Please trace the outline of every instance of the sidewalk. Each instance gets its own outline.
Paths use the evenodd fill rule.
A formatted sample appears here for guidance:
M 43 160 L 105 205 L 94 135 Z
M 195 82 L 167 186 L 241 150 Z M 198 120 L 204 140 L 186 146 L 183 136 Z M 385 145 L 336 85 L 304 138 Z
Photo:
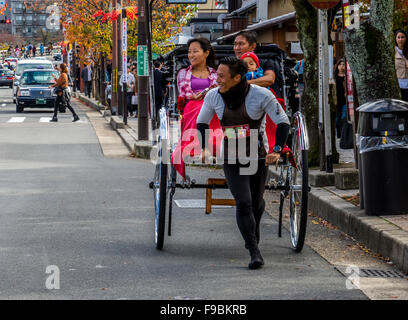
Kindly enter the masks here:
M 311 186 L 311 191 L 309 195 L 309 210 L 338 228 L 361 243 L 375 254 L 379 254 L 394 264 L 401 270 L 408 274 L 408 213 L 404 215 L 380 216 L 368 216 L 359 207 L 358 186 L 356 182 L 357 177 L 352 163 L 354 159 L 352 150 L 339 150 L 340 154 L 340 161 L 344 163 L 343 168 L 335 169 L 333 174 L 328 175 L 317 170 L 309 170 L 309 182 Z M 132 154 L 140 158 L 149 159 L 153 148 L 151 140 L 142 142 L 137 139 L 138 125 L 136 118 L 128 118 L 128 125 L 124 125 L 121 117 L 113 116 L 105 112 L 105 107 L 98 104 L 95 100 L 86 98 L 83 94 L 73 93 L 73 96 L 99 111 L 118 133 Z M 272 175 L 278 174 L 271 168 Z
M 148 159 L 152 158 L 150 156 L 153 149 L 152 140 L 152 136 L 151 123 L 149 120 L 149 128 L 150 136 L 149 140 L 138 140 L 138 118 L 128 117 L 128 123 L 129 124 L 125 125 L 121 116 L 112 116 L 109 110 L 104 110 L 107 108 L 99 102 L 92 98 L 88 98 L 83 94 L 77 91 L 72 93 L 72 96 L 78 99 L 83 103 L 93 108 L 98 111 L 119 135 L 129 150 L 131 154 L 139 158 Z

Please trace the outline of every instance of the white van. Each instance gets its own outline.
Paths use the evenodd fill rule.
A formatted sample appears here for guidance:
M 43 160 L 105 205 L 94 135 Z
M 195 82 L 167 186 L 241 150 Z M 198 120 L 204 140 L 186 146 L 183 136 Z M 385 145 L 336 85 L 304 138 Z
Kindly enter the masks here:
M 19 82 L 22 74 L 25 70 L 30 69 L 54 69 L 54 65 L 53 65 L 52 61 L 48 60 L 26 59 L 24 60 L 19 60 L 16 67 L 15 73 L 15 77 L 13 83 L 13 101 L 15 104 L 16 100 L 16 95 L 17 87 L 19 86 Z

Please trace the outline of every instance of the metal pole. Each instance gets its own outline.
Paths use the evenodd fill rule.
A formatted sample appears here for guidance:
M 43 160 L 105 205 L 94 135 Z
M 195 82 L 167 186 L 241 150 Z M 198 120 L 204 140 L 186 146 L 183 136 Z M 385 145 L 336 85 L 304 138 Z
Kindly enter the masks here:
M 125 125 L 127 125 L 127 117 L 128 113 L 127 106 L 127 56 L 127 23 L 126 8 L 123 8 L 121 13 L 122 17 L 122 51 L 123 73 L 123 120 Z
M 116 115 L 118 111 L 118 101 L 117 70 L 118 63 L 117 54 L 117 21 L 112 21 L 112 71 L 111 84 L 112 92 L 111 105 L 111 109 L 112 115 Z M 112 9 L 116 11 L 116 0 L 112 0 Z
M 328 35 L 327 14 L 327 10 L 319 10 L 319 14 L 322 33 L 322 80 L 321 78 L 322 84 L 323 96 L 322 96 L 324 131 L 325 133 L 325 144 L 326 166 L 326 172 L 329 173 L 333 172 L 333 161 L 331 139 L 331 118 L 330 109 L 328 101 L 329 84 L 328 73 Z
M 122 16 L 123 15 L 119 14 L 117 20 L 117 46 L 118 68 L 118 72 L 117 76 L 118 86 L 118 113 L 119 115 L 123 115 L 123 86 L 120 85 L 120 79 L 122 75 L 127 70 L 123 70 L 122 65 Z M 117 10 L 122 10 L 122 0 L 117 0 Z
M 320 171 L 325 171 L 326 167 L 325 154 L 325 141 L 323 119 L 323 97 L 324 93 L 323 86 L 323 52 L 322 29 L 322 25 L 320 17 L 320 10 L 318 10 L 318 38 L 319 44 L 318 42 L 319 50 L 318 54 L 319 60 L 318 68 L 319 82 L 319 102 L 318 117 L 319 139 L 319 145 L 320 155 L 319 159 L 320 167 Z
M 149 140 L 148 123 L 149 94 L 149 83 L 148 76 L 139 74 L 139 64 L 138 67 L 138 88 L 139 106 L 138 129 L 138 140 Z M 139 46 L 147 46 L 147 26 L 148 18 L 146 10 L 146 0 L 138 0 L 138 65 L 140 62 L 140 56 Z
M 76 92 L 77 85 L 77 81 L 76 77 L 77 73 L 76 68 L 76 42 L 73 43 L 72 56 L 72 62 L 73 78 L 72 76 L 73 82 L 73 92 Z
M 151 120 L 152 130 L 156 130 L 156 119 L 158 115 L 156 113 L 155 99 L 154 78 L 154 69 L 152 55 L 152 18 L 153 4 L 156 0 L 151 0 L 150 3 L 147 3 L 149 13 L 148 15 L 149 19 L 148 28 L 149 32 L 148 33 L 148 40 L 149 64 L 149 68 L 150 78 L 149 76 L 150 84 L 149 88 L 150 90 L 150 108 Z

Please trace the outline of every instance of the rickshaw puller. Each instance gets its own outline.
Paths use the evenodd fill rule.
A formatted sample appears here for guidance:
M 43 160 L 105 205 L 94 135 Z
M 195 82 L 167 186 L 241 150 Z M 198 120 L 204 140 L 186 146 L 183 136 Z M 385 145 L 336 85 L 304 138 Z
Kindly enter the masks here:
M 245 62 L 235 57 L 229 57 L 221 59 L 217 72 L 219 87 L 209 91 L 204 100 L 203 106 L 197 119 L 197 128 L 203 137 L 215 112 L 224 130 L 224 139 L 228 139 L 228 131 L 234 130 L 236 140 L 245 139 L 242 145 L 238 141 L 237 146 L 245 145 L 246 149 L 244 153 L 248 157 L 250 146 L 250 140 L 251 129 L 256 129 L 258 133 L 258 151 L 254 159 L 250 158 L 249 161 L 257 161 L 257 169 L 254 174 L 242 175 L 242 169 L 248 168 L 248 165 L 241 164 L 238 159 L 230 159 L 228 149 L 229 144 L 224 140 L 224 171 L 228 186 L 236 202 L 236 214 L 237 224 L 245 242 L 245 246 L 249 251 L 251 259 L 248 265 L 249 269 L 258 269 L 265 263 L 258 248 L 259 236 L 259 225 L 265 206 L 263 196 L 268 167 L 269 164 L 277 163 L 288 136 L 290 127 L 288 117 L 276 99 L 270 91 L 256 85 L 248 84 L 245 75 L 248 69 Z M 264 134 L 265 114 L 269 115 L 271 119 L 277 126 L 275 144 L 272 153 L 267 154 L 268 148 L 266 134 Z M 211 154 L 205 145 L 206 141 L 202 139 L 202 147 L 201 158 L 205 161 Z M 234 156 L 241 154 L 235 150 Z

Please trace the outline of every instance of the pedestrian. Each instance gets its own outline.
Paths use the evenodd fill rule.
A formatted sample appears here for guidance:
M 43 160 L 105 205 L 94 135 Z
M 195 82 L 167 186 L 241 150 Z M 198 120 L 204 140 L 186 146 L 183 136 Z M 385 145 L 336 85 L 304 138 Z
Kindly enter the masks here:
M 57 122 L 58 120 L 57 116 L 60 104 L 65 105 L 72 113 L 74 118 L 73 122 L 80 120 L 80 119 L 70 104 L 70 94 L 68 90 L 68 86 L 69 82 L 68 77 L 68 71 L 67 67 L 65 63 L 61 63 L 58 68 L 60 72 L 60 76 L 57 80 L 53 74 L 52 76 L 54 77 L 55 83 L 48 88 L 53 88 L 57 94 L 57 96 L 54 107 L 54 113 L 51 122 Z
M 32 49 L 33 55 L 33 57 L 36 57 L 36 50 L 37 50 L 35 45 L 34 44 Z
M 294 69 L 298 74 L 298 89 L 299 95 L 302 95 L 304 90 L 304 78 L 303 73 L 304 63 L 304 59 L 299 60 L 301 61 L 297 61 L 295 66 Z
M 43 56 L 44 52 L 44 46 L 42 43 L 40 46 L 40 55 Z
M 408 103 L 408 46 L 407 33 L 402 30 L 397 30 L 395 33 L 396 50 L 395 57 L 395 64 L 397 76 L 401 92 L 402 100 L 407 101 Z
M 128 108 L 128 114 L 129 112 L 131 117 L 133 115 L 133 113 L 131 105 L 131 101 L 133 94 L 135 82 L 135 79 L 131 71 L 130 66 L 128 66 L 127 69 L 127 80 L 126 85 L 127 83 L 126 90 L 126 104 Z M 120 84 L 122 88 L 122 93 L 123 91 L 123 74 L 120 78 Z
M 107 100 L 108 105 L 111 109 L 112 90 L 112 87 L 110 82 L 107 82 L 106 85 L 105 91 L 105 95 Z
M 81 75 L 81 77 L 85 84 L 85 96 L 88 96 L 90 99 L 91 97 L 92 85 L 92 70 L 91 65 L 89 62 L 83 69 Z
M 287 139 L 290 127 L 288 117 L 275 97 L 270 90 L 253 84 L 249 84 L 245 76 L 247 72 L 247 67 L 245 62 L 236 57 L 221 58 L 217 71 L 219 88 L 210 90 L 207 94 L 197 120 L 197 130 L 201 133 L 200 137 L 202 150 L 201 157 L 204 163 L 211 153 L 207 145 L 206 132 L 209 128 L 209 124 L 214 115 L 220 120 L 224 133 L 224 163 L 223 168 L 227 184 L 236 202 L 236 222 L 250 255 L 249 269 L 258 269 L 263 265 L 264 261 L 258 246 L 260 235 L 259 227 L 265 204 L 263 197 L 268 169 L 268 165 L 277 163 Z M 277 126 L 275 137 L 275 145 L 272 152 L 268 153 L 263 137 L 263 120 L 266 113 Z M 254 130 L 257 130 L 255 149 L 255 154 L 249 153 L 252 146 Z M 231 145 L 239 146 L 231 151 Z M 230 143 L 228 139 L 234 139 L 234 143 Z
M 209 41 L 205 38 L 194 38 L 189 40 L 187 44 L 188 50 L 188 59 L 191 65 L 188 67 L 179 71 L 177 77 L 177 84 L 179 93 L 178 102 L 178 108 L 183 116 L 181 122 L 181 137 L 185 132 L 196 131 L 196 119 L 201 110 L 206 93 L 209 89 L 217 86 L 217 73 L 215 67 L 215 52 Z M 184 149 L 194 148 L 189 141 L 184 139 L 179 141 L 173 154 L 173 161 L 175 169 L 179 172 L 182 177 L 185 178 Z M 209 127 L 215 132 L 219 132 L 220 124 L 215 116 Z M 157 125 L 159 125 L 159 110 L 160 104 L 156 103 Z M 198 144 L 198 139 L 193 140 Z
M 132 72 L 133 75 L 135 79 L 135 83 L 132 97 L 131 101 L 132 109 L 134 113 L 134 115 L 135 119 L 138 115 L 138 90 L 137 71 L 137 67 L 133 67 Z
M 345 61 L 343 57 L 336 62 L 334 69 L 334 76 L 336 87 L 336 119 L 335 121 L 336 125 L 336 130 L 337 138 L 340 139 L 344 121 L 346 121 L 346 113 L 347 109 L 346 102 L 346 89 L 345 91 L 346 76 L 345 72 L 346 70 Z
M 256 79 L 248 80 L 249 84 L 256 84 L 263 87 L 271 87 L 279 99 L 282 97 L 281 87 L 276 79 L 280 79 L 279 72 L 277 75 L 278 68 L 272 60 L 268 59 L 260 59 L 259 62 L 260 66 L 264 72 L 264 76 Z M 240 31 L 236 36 L 234 40 L 234 50 L 235 54 L 238 59 L 246 52 L 255 52 L 256 46 L 257 46 L 256 33 L 252 31 Z
M 164 102 L 165 98 L 166 84 L 163 73 L 162 73 L 161 69 L 163 64 L 158 60 L 156 59 L 153 64 L 154 64 L 154 85 L 155 105 L 156 113 L 157 115 Z

